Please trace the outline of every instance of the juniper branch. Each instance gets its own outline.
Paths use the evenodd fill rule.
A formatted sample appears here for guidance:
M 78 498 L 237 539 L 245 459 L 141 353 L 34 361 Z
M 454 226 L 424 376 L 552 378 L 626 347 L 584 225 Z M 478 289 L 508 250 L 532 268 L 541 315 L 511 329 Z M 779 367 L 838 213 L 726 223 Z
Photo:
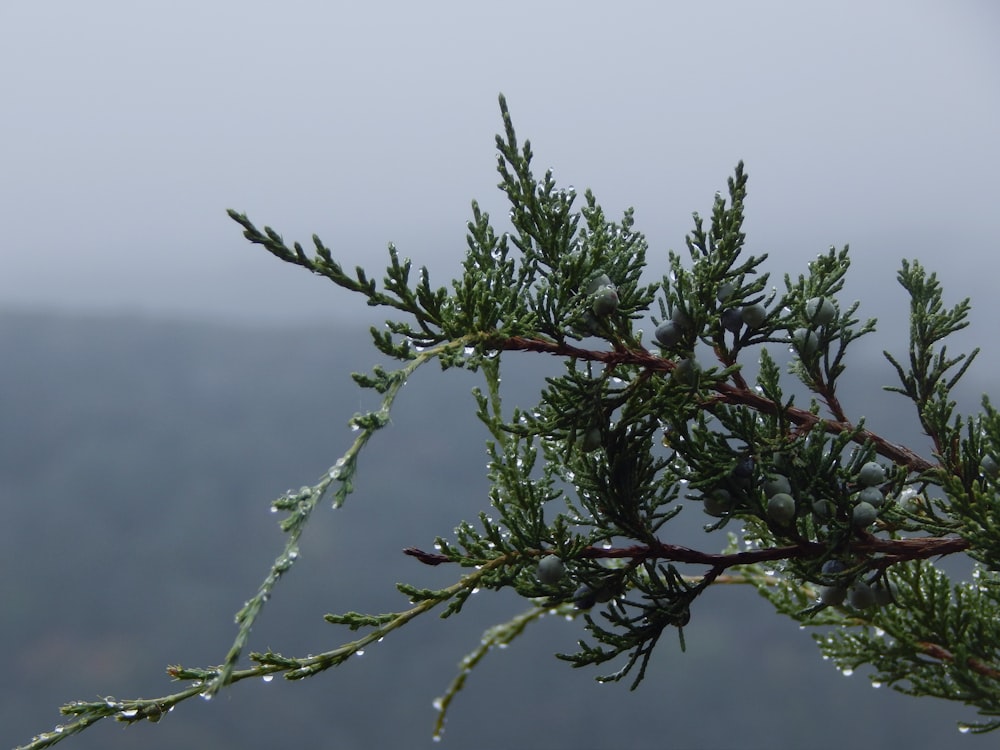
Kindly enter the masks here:
M 662 542 L 624 547 L 585 546 L 574 554 L 580 560 L 614 559 L 626 559 L 635 563 L 656 560 L 711 566 L 713 577 L 732 567 L 820 556 L 828 549 L 824 544 L 802 540 L 799 544 L 726 553 L 710 553 L 684 546 Z M 884 568 L 892 564 L 914 560 L 937 558 L 968 551 L 970 543 L 959 536 L 892 539 L 882 539 L 871 534 L 852 541 L 852 550 L 860 555 L 875 554 L 882 556 L 877 567 Z M 450 557 L 410 547 L 403 552 L 425 564 L 435 566 L 456 561 Z M 527 552 L 539 557 L 548 553 L 544 549 Z
M 616 350 L 612 351 L 590 350 L 564 343 L 525 337 L 512 337 L 490 342 L 490 345 L 508 351 L 534 351 L 586 361 L 599 362 L 609 366 L 632 365 L 654 373 L 672 373 L 678 365 L 677 361 L 657 356 L 644 349 Z M 713 403 L 739 404 L 768 415 L 781 414 L 793 424 L 805 430 L 819 426 L 826 432 L 835 435 L 854 432 L 858 428 L 850 423 L 825 419 L 810 411 L 795 407 L 781 405 L 748 388 L 740 388 L 724 382 L 711 385 L 717 395 L 699 404 L 706 409 Z M 862 445 L 872 443 L 879 454 L 916 473 L 922 473 L 934 469 L 934 465 L 905 446 L 896 444 L 873 432 L 863 429 L 858 431 L 852 441 Z
M 97 701 L 75 701 L 60 707 L 63 715 L 75 717 L 51 732 L 42 733 L 14 750 L 42 750 L 80 732 L 99 721 L 110 718 L 128 724 L 144 720 L 156 723 L 177 705 L 194 697 L 211 698 L 210 686 L 218 684 L 224 674 L 226 686 L 254 678 L 269 678 L 280 674 L 289 680 L 302 679 L 338 665 L 357 653 L 452 598 L 475 587 L 481 579 L 493 570 L 510 562 L 507 557 L 499 556 L 431 597 L 420 600 L 410 609 L 388 616 L 382 625 L 374 628 L 362 637 L 322 653 L 305 657 L 287 657 L 271 652 L 250 654 L 255 666 L 243 669 L 233 669 L 226 674 L 224 666 L 203 668 L 168 667 L 167 674 L 176 681 L 192 681 L 188 688 L 153 699 L 117 699 L 110 697 Z M 330 622 L 338 622 L 338 617 L 327 617 Z
M 871 664 L 907 691 L 972 702 L 985 716 L 999 716 L 1000 583 L 990 571 L 1000 566 L 1000 418 L 985 399 L 982 417 L 962 421 L 949 394 L 978 353 L 949 357 L 942 340 L 967 324 L 968 300 L 944 311 L 939 283 L 917 263 L 904 263 L 899 280 L 912 296 L 909 367 L 887 355 L 936 449 L 933 462 L 849 419 L 836 388 L 848 344 L 875 327 L 853 319 L 858 303 L 842 310 L 834 305 L 848 266 L 848 247 L 819 256 L 778 300 L 759 269 L 765 257 L 744 256 L 743 224 L 747 177 L 741 162 L 728 183 L 728 200 L 717 194 L 708 226 L 698 214 L 686 240 L 691 267 L 671 251 L 662 285 L 643 286 L 646 244 L 628 209 L 619 223 L 609 221 L 589 190 L 584 208 L 575 210 L 576 191 L 558 187 L 551 171 L 535 178 L 530 143 L 517 140 L 505 99 L 499 99 L 504 131 L 497 138 L 499 185 L 511 204 L 512 233 L 497 233 L 474 202 L 462 278 L 434 289 L 424 268 L 411 280 L 412 265 L 391 246 L 381 288 L 361 267 L 348 274 L 316 235 L 311 252 L 231 210 L 248 241 L 400 316 L 371 332 L 376 349 L 404 364 L 391 373 L 380 366 L 353 379 L 382 395 L 380 408 L 350 419 L 359 435 L 319 482 L 276 499 L 286 543 L 254 595 L 236 615 L 238 632 L 221 666 L 168 669 L 174 679 L 193 681 L 187 689 L 158 699 L 78 701 L 62 708 L 74 720 L 24 747 L 45 748 L 104 718 L 156 721 L 180 702 L 255 676 L 308 677 L 337 666 L 366 646 L 439 605 L 447 617 L 459 612 L 474 587 L 515 590 L 534 608 L 489 632 L 445 694 L 437 732 L 451 698 L 492 644 L 507 643 L 549 608 L 581 614 L 596 643 L 563 658 L 580 667 L 624 657 L 624 666 L 602 679 L 641 678 L 663 631 L 673 627 L 682 639 L 695 600 L 710 584 L 743 582 L 755 585 L 781 612 L 810 625 L 844 625 L 820 645 L 842 665 Z M 257 618 L 276 585 L 298 557 L 300 536 L 318 501 L 331 491 L 335 508 L 353 491 L 359 455 L 375 432 L 385 427 L 401 387 L 418 367 L 433 361 L 482 373 L 487 391 L 475 390 L 478 417 L 488 430 L 490 501 L 497 515 L 459 523 L 453 539 L 439 538 L 437 554 L 409 547 L 403 552 L 426 565 L 459 564 L 476 570 L 440 591 L 398 584 L 414 606 L 401 612 L 328 614 L 328 621 L 365 634 L 317 656 L 289 657 L 273 652 L 249 654 L 256 666 L 237 669 Z M 547 379 L 538 404 L 505 417 L 500 396 L 500 357 L 512 352 L 548 354 L 566 361 L 565 375 Z M 714 519 L 710 533 L 738 518 L 742 529 L 721 553 L 662 542 L 660 530 L 681 511 L 681 484 Z M 789 367 L 814 398 L 808 409 L 783 396 L 780 371 L 763 345 L 792 343 L 796 356 Z M 928 560 L 963 552 L 983 565 L 977 582 L 953 586 Z M 654 335 L 661 352 L 647 350 L 632 323 L 648 315 L 655 300 L 664 319 Z M 844 605 L 844 595 L 880 586 L 892 607 L 873 608 L 860 599 Z M 740 359 L 750 347 L 760 347 L 758 384 L 752 388 L 740 370 Z M 703 369 L 694 354 L 707 346 L 719 363 Z M 870 635 L 875 628 L 895 634 L 895 650 Z M 676 565 L 706 566 L 702 575 L 682 575 Z M 556 573 L 540 575 L 543 558 L 556 559 Z M 565 501 L 565 512 L 552 512 L 556 499 Z

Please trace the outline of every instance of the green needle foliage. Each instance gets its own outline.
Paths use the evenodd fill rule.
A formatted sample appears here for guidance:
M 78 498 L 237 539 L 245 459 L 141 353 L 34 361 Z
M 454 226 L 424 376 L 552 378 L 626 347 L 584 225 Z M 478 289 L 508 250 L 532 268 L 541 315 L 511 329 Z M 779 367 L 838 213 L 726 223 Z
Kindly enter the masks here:
M 514 589 L 528 608 L 486 632 L 438 703 L 438 735 L 447 709 L 473 669 L 493 647 L 505 645 L 548 612 L 581 619 L 587 632 L 575 652 L 558 656 L 578 668 L 597 668 L 598 679 L 638 686 L 657 647 L 667 648 L 698 622 L 698 598 L 713 584 L 754 585 L 780 613 L 815 629 L 818 648 L 843 671 L 869 666 L 874 680 L 915 696 L 933 696 L 973 705 L 984 719 L 965 730 L 984 733 L 1000 726 L 1000 413 L 984 398 L 981 415 L 963 418 L 949 395 L 977 354 L 949 355 L 943 341 L 968 324 L 968 300 L 946 309 L 939 282 L 916 261 L 903 261 L 898 280 L 911 296 L 909 357 L 885 353 L 900 382 L 888 388 L 911 401 L 935 449 L 927 458 L 870 431 L 842 405 L 838 388 L 851 342 L 876 328 L 839 299 L 849 264 L 848 250 L 829 250 L 778 292 L 763 269 L 767 257 L 746 254 L 742 227 L 748 178 L 740 163 L 705 220 L 696 213 L 685 256 L 670 252 L 662 280 L 648 282 L 646 239 L 635 229 L 631 210 L 613 221 L 592 195 L 558 187 L 551 172 L 535 176 L 529 142 L 519 143 L 502 96 L 503 133 L 497 137 L 499 186 L 510 202 L 509 231 L 500 231 L 474 202 L 462 275 L 447 286 L 433 287 L 426 269 L 415 270 L 392 246 L 381 282 L 360 268 L 347 272 L 317 236 L 309 251 L 231 210 L 250 242 L 386 309 L 392 317 L 371 333 L 375 348 L 400 364 L 353 376 L 358 385 L 382 395 L 379 409 L 352 417 L 356 440 L 317 483 L 274 500 L 287 541 L 257 593 L 237 615 L 238 633 L 221 666 L 168 669 L 185 688 L 159 699 L 82 701 L 62 707 L 68 722 L 24 746 L 44 748 L 103 719 L 157 721 L 177 704 L 251 677 L 278 674 L 294 681 L 326 671 L 429 610 L 456 616 L 474 590 Z M 397 585 L 407 603 L 396 612 L 329 614 L 332 626 L 355 635 L 328 651 L 306 657 L 247 651 L 254 622 L 279 580 L 298 557 L 300 534 L 323 497 L 340 506 L 351 494 L 362 448 L 384 426 L 403 385 L 417 368 L 436 361 L 441 368 L 464 368 L 480 375 L 475 414 L 487 429 L 491 514 L 461 521 L 454 534 L 437 538 L 435 550 L 407 549 L 415 563 L 454 566 L 455 583 L 439 590 Z M 541 383 L 538 403 L 510 408 L 501 400 L 501 371 L 507 361 L 534 354 L 560 358 L 564 372 Z M 706 513 L 706 535 L 700 549 L 671 543 L 671 523 L 681 511 Z M 970 580 L 952 580 L 937 566 L 956 554 L 972 559 Z

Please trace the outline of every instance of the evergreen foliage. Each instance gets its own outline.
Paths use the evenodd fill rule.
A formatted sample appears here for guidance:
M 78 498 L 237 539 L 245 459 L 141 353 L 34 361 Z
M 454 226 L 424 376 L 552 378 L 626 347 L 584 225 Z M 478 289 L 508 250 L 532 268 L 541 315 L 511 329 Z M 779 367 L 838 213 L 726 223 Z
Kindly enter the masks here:
M 852 341 L 875 331 L 875 321 L 856 318 L 860 304 L 839 299 L 850 260 L 847 247 L 822 254 L 778 292 L 763 269 L 766 257 L 746 254 L 742 228 L 748 177 L 740 163 L 706 219 L 695 213 L 686 256 L 671 252 L 661 281 L 646 281 L 647 245 L 628 210 L 618 221 L 607 217 L 593 195 L 558 187 L 551 172 L 535 177 L 530 143 L 519 143 L 502 96 L 503 134 L 497 137 L 499 186 L 510 201 L 510 232 L 500 232 L 473 202 L 463 274 L 440 288 L 392 247 L 381 283 L 360 267 L 348 273 L 317 236 L 309 251 L 231 210 L 249 241 L 388 310 L 393 318 L 370 332 L 376 349 L 400 364 L 353 376 L 358 386 L 381 394 L 380 408 L 351 418 L 356 439 L 319 482 L 275 499 L 287 542 L 256 593 L 236 615 L 237 635 L 221 666 L 168 668 L 182 689 L 157 699 L 77 701 L 62 707 L 67 722 L 23 746 L 45 748 L 105 718 L 157 722 L 177 704 L 250 677 L 281 675 L 292 681 L 323 673 L 430 610 L 456 616 L 474 590 L 514 589 L 527 609 L 487 631 L 439 702 L 438 736 L 451 701 L 482 658 L 549 613 L 583 620 L 588 634 L 573 653 L 558 655 L 574 667 L 597 668 L 598 679 L 638 686 L 657 647 L 697 625 L 699 595 L 719 583 L 752 585 L 782 614 L 813 629 L 820 652 L 844 671 L 870 665 L 873 680 L 912 695 L 956 700 L 975 707 L 984 720 L 964 730 L 983 733 L 1000 727 L 1000 415 L 984 397 L 980 416 L 963 417 L 950 394 L 977 354 L 949 355 L 944 341 L 968 324 L 969 300 L 947 309 L 939 281 L 917 261 L 904 261 L 897 278 L 911 298 L 909 356 L 884 353 L 900 382 L 888 388 L 911 402 L 934 448 L 927 458 L 870 431 L 842 405 L 838 387 Z M 456 567 L 454 584 L 434 590 L 398 584 L 408 604 L 393 612 L 329 614 L 327 621 L 352 636 L 332 650 L 304 657 L 247 650 L 255 621 L 277 583 L 298 557 L 301 533 L 322 498 L 339 507 L 352 492 L 362 449 L 388 423 L 393 403 L 414 370 L 432 362 L 481 374 L 475 411 L 488 433 L 491 514 L 464 521 L 431 550 L 406 549 L 415 562 Z M 557 356 L 565 371 L 544 381 L 537 404 L 508 407 L 501 398 L 501 373 L 511 356 Z M 672 520 L 683 511 L 706 513 L 704 545 L 697 549 L 669 542 Z M 963 555 L 973 562 L 969 580 L 952 580 L 939 561 Z M 641 326 L 656 330 L 647 342 Z

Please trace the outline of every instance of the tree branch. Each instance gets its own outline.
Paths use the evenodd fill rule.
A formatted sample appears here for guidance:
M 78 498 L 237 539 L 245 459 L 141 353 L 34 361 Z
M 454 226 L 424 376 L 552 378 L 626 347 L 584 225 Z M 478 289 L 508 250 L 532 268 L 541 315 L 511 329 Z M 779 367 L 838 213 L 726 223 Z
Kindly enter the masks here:
M 495 347 L 507 351 L 530 351 L 546 353 L 556 356 L 599 362 L 612 366 L 624 364 L 640 367 L 652 372 L 671 373 L 677 365 L 675 361 L 657 356 L 644 349 L 602 351 L 585 349 L 568 344 L 540 339 L 515 336 L 492 342 Z M 741 404 L 764 414 L 773 415 L 782 411 L 789 421 L 801 428 L 810 429 L 820 424 L 827 433 L 840 434 L 856 430 L 855 426 L 848 422 L 825 419 L 809 411 L 796 407 L 782 407 L 752 390 L 735 386 L 727 382 L 720 382 L 710 386 L 717 394 L 717 401 L 729 404 Z M 869 430 L 860 430 L 853 440 L 862 445 L 871 442 L 876 448 L 877 453 L 915 473 L 922 473 L 938 467 L 904 446 L 898 445 Z
M 733 553 L 708 553 L 680 545 L 660 543 L 613 548 L 588 546 L 581 550 L 577 557 L 581 559 L 628 559 L 637 562 L 653 559 L 692 564 L 703 564 L 722 570 L 735 566 L 822 555 L 828 548 L 824 543 L 803 541 L 795 545 L 749 550 Z M 935 537 L 888 540 L 866 534 L 853 542 L 851 548 L 858 553 L 876 553 L 884 555 L 882 567 L 909 560 L 927 559 L 967 551 L 971 545 L 962 537 Z M 433 566 L 456 561 L 444 555 L 424 551 L 414 547 L 407 547 L 403 552 L 425 564 Z M 540 550 L 537 555 L 548 554 Z

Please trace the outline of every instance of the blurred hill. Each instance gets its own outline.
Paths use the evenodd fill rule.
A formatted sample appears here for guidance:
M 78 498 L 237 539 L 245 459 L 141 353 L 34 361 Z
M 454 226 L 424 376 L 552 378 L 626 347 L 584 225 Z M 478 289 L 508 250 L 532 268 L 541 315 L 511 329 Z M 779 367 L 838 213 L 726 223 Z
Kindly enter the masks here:
M 283 543 L 269 501 L 287 489 L 314 482 L 349 445 L 348 417 L 375 404 L 348 376 L 377 362 L 365 332 L 333 325 L 275 330 L 133 319 L 0 313 L 0 613 L 0 635 L 7 674 L 0 688 L 0 744 L 11 747 L 59 723 L 58 706 L 73 699 L 152 697 L 172 692 L 166 665 L 204 666 L 221 662 L 235 632 L 233 615 L 255 588 Z M 453 704 L 444 748 L 759 748 L 992 747 L 996 738 L 959 736 L 954 723 L 972 714 L 963 707 L 873 690 L 861 673 L 845 678 L 821 660 L 807 633 L 775 616 L 753 592 L 728 589 L 706 594 L 685 631 L 688 652 L 664 639 L 641 688 L 596 684 L 593 671 L 572 669 L 551 654 L 573 649 L 581 630 L 573 623 L 546 618 L 508 649 L 489 655 Z M 469 394 L 478 376 L 435 368 L 417 374 L 394 409 L 392 426 L 378 434 L 362 458 L 356 492 L 343 509 L 317 508 L 298 563 L 281 585 L 252 638 L 252 647 L 297 655 L 331 648 L 350 637 L 322 620 L 327 611 L 402 609 L 405 601 L 392 584 L 444 585 L 457 572 L 424 567 L 399 552 L 404 546 L 432 547 L 434 540 L 486 507 L 484 436 Z M 302 683 L 239 684 L 210 702 L 185 703 L 157 725 L 106 723 L 68 741 L 67 748 L 249 748 L 285 746 L 352 748 L 432 746 L 433 700 L 448 685 L 462 656 L 477 644 L 482 630 L 527 608 L 515 596 L 480 594 L 454 619 L 418 621 L 341 667 Z M 511 404 L 535 400 L 541 377 L 559 364 L 526 354 L 507 365 L 504 382 Z M 875 427 L 905 440 L 913 421 L 895 420 L 877 388 L 890 377 L 884 369 L 858 371 Z M 677 533 L 696 535 L 704 519 L 689 511 Z M 722 540 L 693 539 L 715 548 Z

